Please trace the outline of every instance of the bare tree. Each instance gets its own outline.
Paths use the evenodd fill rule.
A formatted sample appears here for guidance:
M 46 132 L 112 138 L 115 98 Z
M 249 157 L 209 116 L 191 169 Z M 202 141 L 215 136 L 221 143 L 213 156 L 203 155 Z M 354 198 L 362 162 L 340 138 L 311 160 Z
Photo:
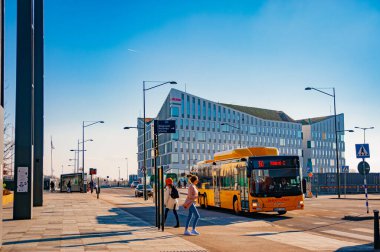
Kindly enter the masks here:
M 6 114 L 4 120 L 4 164 L 3 175 L 6 176 L 13 176 L 13 172 L 14 154 L 14 144 L 15 146 L 14 139 L 14 128 L 13 124 L 9 122 L 9 114 Z

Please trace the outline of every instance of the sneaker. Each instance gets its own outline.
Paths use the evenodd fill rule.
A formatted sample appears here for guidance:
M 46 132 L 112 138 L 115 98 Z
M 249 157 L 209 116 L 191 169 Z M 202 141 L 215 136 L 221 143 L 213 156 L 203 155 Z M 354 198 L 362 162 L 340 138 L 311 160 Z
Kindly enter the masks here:
M 180 226 L 178 223 L 175 227 L 174 225 L 174 228 L 179 228 Z
M 184 235 L 189 235 L 187 236 L 193 235 L 187 230 L 185 230 Z
M 191 234 L 194 235 L 199 235 L 200 233 L 194 229 L 194 230 L 191 231 Z

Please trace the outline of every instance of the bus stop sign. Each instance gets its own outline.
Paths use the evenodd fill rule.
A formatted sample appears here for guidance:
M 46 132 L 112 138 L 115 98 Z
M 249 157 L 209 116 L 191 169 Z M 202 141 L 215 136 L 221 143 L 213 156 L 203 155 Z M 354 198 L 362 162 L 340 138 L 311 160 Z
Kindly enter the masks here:
M 358 170 L 361 175 L 367 175 L 370 171 L 370 166 L 367 162 L 363 161 L 361 161 L 358 165 Z

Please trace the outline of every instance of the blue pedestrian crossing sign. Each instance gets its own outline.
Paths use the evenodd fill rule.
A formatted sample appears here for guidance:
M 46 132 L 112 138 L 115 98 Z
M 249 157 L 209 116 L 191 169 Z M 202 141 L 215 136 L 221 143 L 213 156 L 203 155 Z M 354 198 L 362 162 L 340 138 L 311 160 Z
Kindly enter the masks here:
M 348 173 L 349 171 L 349 166 L 342 166 L 342 173 Z
M 369 144 L 357 144 L 355 145 L 356 149 L 356 154 L 357 158 L 369 158 L 370 156 Z

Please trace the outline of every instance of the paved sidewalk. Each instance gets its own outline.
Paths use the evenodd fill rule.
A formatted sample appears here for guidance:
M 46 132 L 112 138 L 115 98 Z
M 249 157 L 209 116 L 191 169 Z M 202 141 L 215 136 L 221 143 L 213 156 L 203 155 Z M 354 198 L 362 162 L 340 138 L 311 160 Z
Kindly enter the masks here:
M 3 247 L 1 251 L 207 251 L 194 244 L 168 232 L 158 232 L 156 228 L 144 221 L 102 200 L 98 200 L 90 194 L 44 193 L 44 207 L 34 208 L 33 220 L 23 220 L 13 221 L 12 216 L 12 205 L 4 206 L 3 239 Z

